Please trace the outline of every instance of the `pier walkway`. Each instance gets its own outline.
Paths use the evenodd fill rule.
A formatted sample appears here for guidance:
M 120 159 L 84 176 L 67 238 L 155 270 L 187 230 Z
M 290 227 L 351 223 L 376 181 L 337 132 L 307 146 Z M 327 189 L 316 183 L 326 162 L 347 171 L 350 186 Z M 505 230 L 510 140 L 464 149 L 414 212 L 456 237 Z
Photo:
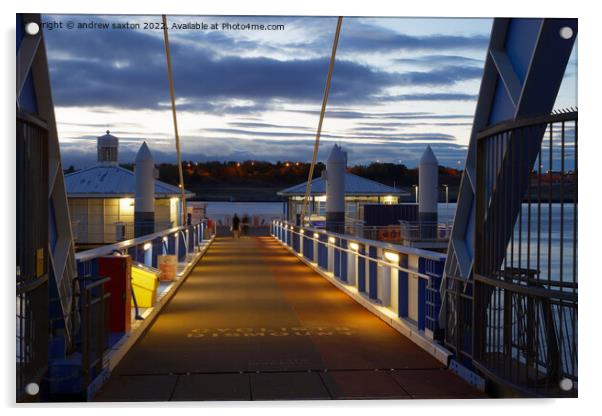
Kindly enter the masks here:
M 481 393 L 444 368 L 441 363 L 365 309 L 295 257 L 271 237 L 246 237 L 239 240 L 218 238 L 147 332 L 117 366 L 95 400 L 100 401 L 233 400 L 393 398 L 467 398 L 484 397 Z

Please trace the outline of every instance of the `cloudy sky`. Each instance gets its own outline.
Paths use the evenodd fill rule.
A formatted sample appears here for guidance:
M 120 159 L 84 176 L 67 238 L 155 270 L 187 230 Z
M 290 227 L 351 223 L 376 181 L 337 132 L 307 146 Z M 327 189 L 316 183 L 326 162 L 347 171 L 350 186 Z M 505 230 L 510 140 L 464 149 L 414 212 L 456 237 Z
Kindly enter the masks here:
M 336 22 L 336 17 L 274 17 L 168 16 L 169 24 L 193 23 L 218 24 L 219 30 L 169 30 L 183 159 L 196 160 L 310 160 Z M 340 143 L 349 151 L 350 165 L 375 161 L 403 163 L 414 166 L 428 142 L 443 165 L 461 167 L 464 162 L 492 19 L 344 18 L 319 156 L 323 160 L 333 143 Z M 97 137 L 107 129 L 120 138 L 120 162 L 133 162 L 135 152 L 144 139 L 148 142 L 158 162 L 172 162 L 176 160 L 162 30 L 100 29 L 65 29 L 45 30 L 56 115 L 64 165 L 84 167 L 95 162 Z M 44 22 L 83 23 L 160 23 L 159 16 L 68 16 L 46 15 Z M 574 52 L 557 101 L 556 108 L 576 105 L 576 56 Z M 222 23 L 285 25 L 283 30 L 223 30 Z

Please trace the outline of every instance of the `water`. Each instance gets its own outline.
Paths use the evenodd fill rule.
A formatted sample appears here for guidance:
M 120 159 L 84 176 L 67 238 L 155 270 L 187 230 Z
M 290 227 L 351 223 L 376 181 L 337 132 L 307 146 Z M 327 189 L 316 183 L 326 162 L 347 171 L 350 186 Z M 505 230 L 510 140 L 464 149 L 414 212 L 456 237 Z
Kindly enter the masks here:
M 207 208 L 206 214 L 208 218 L 224 224 L 228 224 L 230 219 L 235 213 L 241 218 L 246 215 L 252 218 L 257 218 L 259 222 L 263 221 L 264 223 L 274 218 L 284 218 L 284 202 L 231 202 L 209 201 L 207 202 L 190 202 L 187 204 L 206 204 Z
M 267 215 L 280 216 L 284 215 L 284 202 L 216 202 L 212 201 L 207 203 L 207 214 L 210 218 L 213 217 L 223 215 L 232 215 L 236 213 L 240 216 L 245 214 L 250 216 L 257 215 Z
M 285 202 L 225 202 L 209 201 L 207 202 L 188 202 L 189 205 L 198 204 L 207 204 L 207 217 L 213 219 L 223 219 L 236 213 L 241 216 L 246 214 L 250 216 L 284 217 Z M 439 222 L 452 222 L 456 207 L 456 203 L 449 203 L 449 207 L 444 203 L 439 203 L 438 208 Z

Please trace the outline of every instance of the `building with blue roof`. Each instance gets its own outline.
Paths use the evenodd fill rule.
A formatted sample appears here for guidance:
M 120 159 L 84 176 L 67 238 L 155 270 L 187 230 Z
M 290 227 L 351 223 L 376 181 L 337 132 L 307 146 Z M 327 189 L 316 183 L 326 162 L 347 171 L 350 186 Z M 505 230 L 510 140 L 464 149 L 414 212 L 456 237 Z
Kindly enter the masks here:
M 359 219 L 363 218 L 363 206 L 367 204 L 398 204 L 401 199 L 411 198 L 411 194 L 405 190 L 388 186 L 381 183 L 346 172 L 345 177 L 345 214 L 346 218 Z M 326 178 L 324 175 L 312 180 L 311 184 L 309 201 L 307 210 L 314 219 L 325 218 L 326 206 Z M 301 213 L 303 201 L 307 186 L 307 182 L 278 191 L 278 195 L 287 197 L 287 216 L 290 221 L 294 221 L 297 215 Z
M 118 165 L 118 154 L 119 140 L 107 130 L 106 134 L 97 138 L 97 147 L 98 163 L 94 166 L 65 175 L 65 183 L 73 233 L 78 245 L 106 244 L 134 237 L 134 201 L 136 182 L 134 172 Z M 181 204 L 179 188 L 156 179 L 155 174 L 155 230 L 169 229 L 179 224 Z M 194 197 L 194 193 L 185 191 L 186 198 Z

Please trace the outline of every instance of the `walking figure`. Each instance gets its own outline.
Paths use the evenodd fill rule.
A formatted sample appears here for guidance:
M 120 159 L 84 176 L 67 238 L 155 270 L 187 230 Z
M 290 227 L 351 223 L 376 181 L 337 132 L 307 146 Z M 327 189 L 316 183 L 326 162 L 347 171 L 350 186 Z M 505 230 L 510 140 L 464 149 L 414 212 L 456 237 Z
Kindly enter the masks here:
M 234 238 L 238 239 L 240 236 L 240 220 L 236 213 L 235 213 L 232 219 L 232 226 L 233 238 Z

